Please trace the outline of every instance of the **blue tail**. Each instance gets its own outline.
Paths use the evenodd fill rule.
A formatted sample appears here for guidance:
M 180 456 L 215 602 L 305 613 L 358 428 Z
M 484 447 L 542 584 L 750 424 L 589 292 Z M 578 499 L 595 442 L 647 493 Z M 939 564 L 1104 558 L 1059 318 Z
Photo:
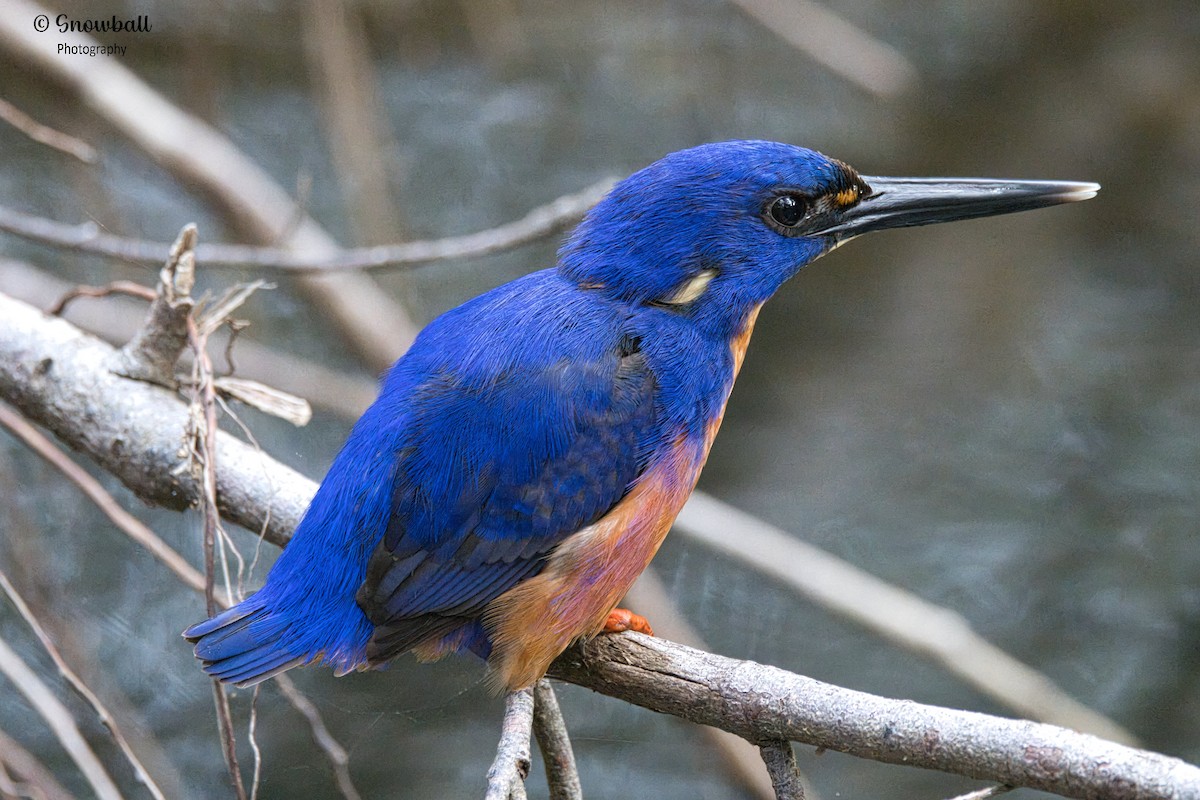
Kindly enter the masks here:
M 298 540 L 284 552 L 271 572 L 264 587 L 235 606 L 185 630 L 182 635 L 195 644 L 194 651 L 205 672 L 217 679 L 240 686 L 251 686 L 296 666 L 322 661 L 332 665 L 339 675 L 364 667 L 367 663 L 366 646 L 373 628 L 355 602 L 352 589 L 338 583 L 345 574 L 335 570 L 333 580 L 321 581 L 330 574 L 307 572 L 297 576 L 290 572 L 291 565 L 303 548 Z
M 364 414 L 330 468 L 292 538 L 271 569 L 262 588 L 232 608 L 188 628 L 182 635 L 195 644 L 195 654 L 208 674 L 224 682 L 248 687 L 296 666 L 322 661 L 342 674 L 368 666 L 367 648 L 374 628 L 356 601 L 356 594 L 365 579 L 367 565 L 390 520 L 395 466 L 394 459 L 380 455 L 400 451 L 396 438 L 407 426 L 407 416 L 397 411 L 394 403 L 376 403 Z
M 184 637 L 195 643 L 195 656 L 202 660 L 204 672 L 222 681 L 244 687 L 253 685 L 294 667 L 312 661 L 312 656 L 294 653 L 287 645 L 286 624 L 277 616 L 271 614 L 256 594 L 239 604 L 207 620 L 190 627 L 183 633 Z

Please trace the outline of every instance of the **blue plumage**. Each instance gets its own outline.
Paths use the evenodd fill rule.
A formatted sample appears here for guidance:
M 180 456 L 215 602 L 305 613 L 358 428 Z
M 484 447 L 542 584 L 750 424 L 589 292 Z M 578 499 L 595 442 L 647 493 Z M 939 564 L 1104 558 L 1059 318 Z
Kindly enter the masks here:
M 295 536 L 274 567 L 264 588 L 233 610 L 190 629 L 184 635 L 198 640 L 196 652 L 213 674 L 238 664 L 235 682 L 248 683 L 258 676 L 241 666 L 247 651 L 279 653 L 282 664 L 320 657 L 343 670 L 385 660 L 418 644 L 472 625 L 487 603 L 522 579 L 537 572 L 553 546 L 612 507 L 643 469 L 656 444 L 654 381 L 635 342 L 630 316 L 613 303 L 584 302 L 557 271 L 545 270 L 507 284 L 450 311 L 430 324 L 385 379 L 379 400 L 358 423 L 321 486 Z M 534 346 L 513 348 L 513 340 L 534 342 Z M 487 652 L 487 643 L 471 640 L 475 649 Z M 579 331 L 593 332 L 580 347 Z
M 360 418 L 262 589 L 235 607 L 185 631 L 206 671 L 221 680 L 249 685 L 298 664 L 322 659 L 341 672 L 381 664 L 412 648 L 429 655 L 467 648 L 491 660 L 510 689 L 529 684 L 573 638 L 595 634 L 620 596 L 653 555 L 697 478 L 717 429 L 759 307 L 797 270 L 842 242 L 865 231 L 1032 208 L 1091 196 L 1093 185 L 984 181 L 939 182 L 861 177 L 848 166 L 809 150 L 771 142 L 725 142 L 674 153 L 622 182 L 592 210 L 560 251 L 558 266 L 508 283 L 449 311 L 431 323 L 385 377 L 378 400 Z

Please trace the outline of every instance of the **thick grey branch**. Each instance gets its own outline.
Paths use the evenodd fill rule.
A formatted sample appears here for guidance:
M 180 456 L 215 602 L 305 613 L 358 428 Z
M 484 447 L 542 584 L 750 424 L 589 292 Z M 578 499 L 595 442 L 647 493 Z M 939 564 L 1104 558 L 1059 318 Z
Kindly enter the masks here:
M 757 743 L 795 741 L 884 762 L 934 769 L 995 782 L 1041 789 L 1067 797 L 1100 800 L 1200 800 L 1200 769 L 1181 761 L 1053 726 L 882 698 L 817 681 L 770 666 L 728 658 L 639 634 L 600 637 L 568 651 L 552 664 L 550 675 L 656 711 L 727 730 Z
M 1137 746 L 1134 736 L 1118 724 L 1070 697 L 1045 675 L 1024 664 L 974 631 L 966 618 L 954 610 L 927 601 L 725 503 L 698 491 L 691 497 L 676 522 L 676 529 L 734 559 L 751 565 L 762 574 L 775 578 L 815 603 L 861 625 L 881 637 L 933 661 L 954 676 L 1004 704 L 1019 715 L 1094 734 L 1106 739 Z
M 45 427 L 74 449 L 85 453 L 147 502 L 179 510 L 197 505 L 201 484 L 189 465 L 186 429 L 188 410 L 169 389 L 120 377 L 105 367 L 112 362 L 114 349 L 68 323 L 0 294 L 0 394 L 33 421 Z M 281 545 L 293 531 L 316 487 L 310 480 L 223 432 L 216 441 L 220 468 L 217 491 L 224 517 L 252 531 L 264 531 L 267 539 Z

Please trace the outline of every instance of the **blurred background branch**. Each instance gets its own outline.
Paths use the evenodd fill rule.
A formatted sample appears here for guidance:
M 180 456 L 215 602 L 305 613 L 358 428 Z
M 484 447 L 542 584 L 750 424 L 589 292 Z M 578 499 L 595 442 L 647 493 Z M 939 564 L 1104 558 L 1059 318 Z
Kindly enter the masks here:
M 563 196 L 532 210 L 520 219 L 488 230 L 430 241 L 416 241 L 339 250 L 322 257 L 271 247 L 219 244 L 200 244 L 196 257 L 209 267 L 251 267 L 267 271 L 314 272 L 332 272 L 410 267 L 437 261 L 479 257 L 518 247 L 559 232 L 574 223 L 612 187 L 614 179 L 606 178 L 578 192 Z M 71 225 L 26 214 L 0 205 L 0 229 L 36 241 L 72 250 L 107 256 L 131 263 L 158 264 L 169 248 L 167 244 L 127 238 L 104 233 L 91 223 Z

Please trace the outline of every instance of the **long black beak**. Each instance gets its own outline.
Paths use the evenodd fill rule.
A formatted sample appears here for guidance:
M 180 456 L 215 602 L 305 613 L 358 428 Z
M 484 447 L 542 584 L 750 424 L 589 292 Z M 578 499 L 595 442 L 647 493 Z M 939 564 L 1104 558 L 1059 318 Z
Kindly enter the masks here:
M 897 227 L 916 226 L 1017 212 L 1088 199 L 1095 196 L 1101 187 L 1097 183 L 989 179 L 892 178 L 861 176 L 871 190 L 858 203 L 842 210 L 834 216 L 832 225 L 815 233 L 834 236 L 840 242 L 868 232 Z

